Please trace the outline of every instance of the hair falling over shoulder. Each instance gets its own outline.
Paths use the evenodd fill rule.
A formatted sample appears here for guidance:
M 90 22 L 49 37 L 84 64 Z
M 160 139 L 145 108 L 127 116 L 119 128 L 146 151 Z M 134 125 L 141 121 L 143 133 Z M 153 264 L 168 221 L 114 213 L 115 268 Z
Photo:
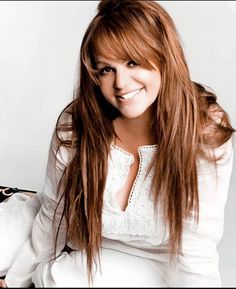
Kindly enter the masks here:
M 70 152 L 70 158 L 64 169 L 58 190 L 64 198 L 64 216 L 67 222 L 68 230 L 67 239 L 81 250 L 85 250 L 87 254 L 87 263 L 90 280 L 92 276 L 92 266 L 96 262 L 101 244 L 103 195 L 108 167 L 108 158 L 111 142 L 115 135 L 112 122 L 118 115 L 117 111 L 107 103 L 101 93 L 98 84 L 96 65 L 96 55 L 117 59 L 131 59 L 150 69 L 157 65 L 161 72 L 161 86 L 157 99 L 153 127 L 155 131 L 158 150 L 154 162 L 153 194 L 156 204 L 161 197 L 164 201 L 164 207 L 166 222 L 170 233 L 169 244 L 170 252 L 172 257 L 181 251 L 181 239 L 184 219 L 189 217 L 193 210 L 198 217 L 199 204 L 198 199 L 197 169 L 196 164 L 198 156 L 214 161 L 204 151 L 204 147 L 215 148 L 226 142 L 234 131 L 230 124 L 228 116 L 217 103 L 216 96 L 201 85 L 191 80 L 179 37 L 172 19 L 164 9 L 157 3 L 153 1 L 115 0 L 102 0 L 98 6 L 98 12 L 89 25 L 83 39 L 80 54 L 80 77 L 74 96 L 74 100 L 63 112 L 57 123 L 58 149 L 64 145 Z M 63 115 L 68 115 L 67 121 L 63 121 Z M 220 120 L 216 121 L 215 116 L 220 116 Z M 71 135 L 67 139 L 62 135 Z

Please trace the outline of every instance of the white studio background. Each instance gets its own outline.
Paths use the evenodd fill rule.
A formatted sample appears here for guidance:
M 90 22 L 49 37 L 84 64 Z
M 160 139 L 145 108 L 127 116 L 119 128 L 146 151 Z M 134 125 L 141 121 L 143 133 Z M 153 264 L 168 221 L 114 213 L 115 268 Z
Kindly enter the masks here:
M 4 185 L 40 191 L 43 185 L 48 149 L 52 131 L 59 113 L 72 97 L 80 46 L 84 32 L 95 13 L 98 1 L 0 1 L 0 129 L 1 133 L 0 150 L 0 185 Z M 193 81 L 209 85 L 218 94 L 218 101 L 228 113 L 235 128 L 236 126 L 236 52 L 236 6 L 234 1 L 159 1 L 167 10 L 173 18 L 180 34 Z M 232 176 L 230 190 L 225 212 L 225 224 L 224 235 L 219 247 L 220 255 L 220 269 L 222 274 L 223 286 L 236 286 L 236 251 L 235 247 L 236 239 L 235 215 L 236 205 L 236 173 L 234 168 Z

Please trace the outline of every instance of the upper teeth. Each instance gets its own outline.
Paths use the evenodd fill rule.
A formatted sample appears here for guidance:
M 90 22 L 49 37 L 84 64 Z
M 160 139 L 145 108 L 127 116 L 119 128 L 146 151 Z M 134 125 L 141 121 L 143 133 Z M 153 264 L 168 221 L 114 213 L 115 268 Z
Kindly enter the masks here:
M 127 99 L 129 99 L 133 97 L 137 94 L 140 89 L 133 91 L 126 94 L 122 96 L 122 98 Z

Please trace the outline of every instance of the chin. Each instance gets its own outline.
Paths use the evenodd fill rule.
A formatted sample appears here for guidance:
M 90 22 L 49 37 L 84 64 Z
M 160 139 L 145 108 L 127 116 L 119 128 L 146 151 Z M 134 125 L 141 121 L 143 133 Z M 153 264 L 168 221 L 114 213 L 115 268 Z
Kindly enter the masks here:
M 125 112 L 127 113 L 121 113 L 122 117 L 129 119 L 134 119 L 142 117 L 144 115 L 144 111 L 140 112 L 135 112 L 133 111 L 129 113 Z

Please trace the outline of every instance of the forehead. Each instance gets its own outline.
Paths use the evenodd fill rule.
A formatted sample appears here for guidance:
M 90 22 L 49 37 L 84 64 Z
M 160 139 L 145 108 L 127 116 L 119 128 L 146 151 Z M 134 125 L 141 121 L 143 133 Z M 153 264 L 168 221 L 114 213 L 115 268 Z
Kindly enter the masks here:
M 99 64 L 104 65 L 104 64 L 107 65 L 111 65 L 122 64 L 126 61 L 118 59 L 111 59 L 101 56 L 97 56 L 96 59 L 96 64 L 99 65 Z
M 96 65 L 100 62 L 107 63 L 119 63 L 124 62 L 128 60 L 133 60 L 139 63 L 146 63 L 147 61 L 146 57 L 143 56 L 147 54 L 144 50 L 147 50 L 147 47 L 141 47 L 140 39 L 135 39 L 138 38 L 133 35 L 131 40 L 131 37 L 127 31 L 123 31 L 122 33 L 114 32 L 109 31 L 107 27 L 105 30 L 97 31 L 93 35 L 90 41 L 90 50 L 93 55 L 93 60 L 94 58 Z
M 128 37 L 131 35 L 123 35 L 124 39 L 118 34 L 101 33 L 104 31 L 96 31 L 90 40 L 89 45 L 90 56 L 95 66 L 99 66 L 106 65 L 112 66 L 124 63 L 127 61 L 133 60 L 134 61 L 143 67 L 148 69 L 152 69 L 153 67 L 152 63 L 159 63 L 158 61 L 156 52 L 150 48 L 148 44 L 144 45 L 142 41 L 136 37 Z

